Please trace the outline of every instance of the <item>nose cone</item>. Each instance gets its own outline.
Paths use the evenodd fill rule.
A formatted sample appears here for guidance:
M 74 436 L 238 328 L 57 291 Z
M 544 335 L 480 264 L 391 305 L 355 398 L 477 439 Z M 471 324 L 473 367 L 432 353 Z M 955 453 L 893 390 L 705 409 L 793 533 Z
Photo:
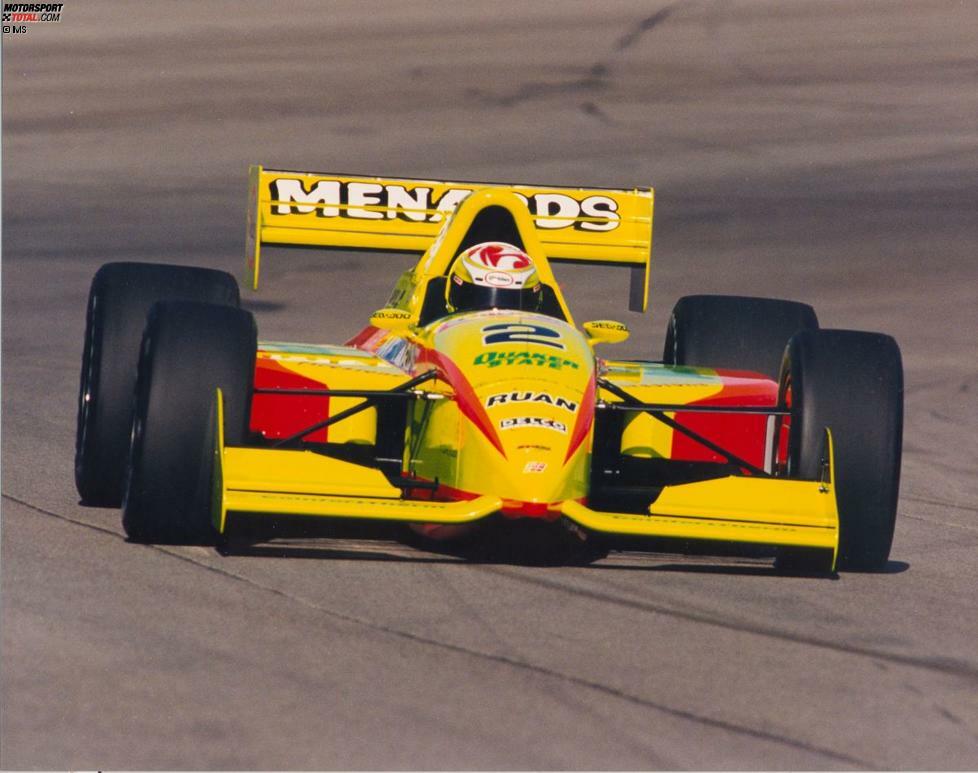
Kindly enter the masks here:
M 478 395 L 493 427 L 498 433 L 506 459 L 493 472 L 493 490 L 507 502 L 507 510 L 526 515 L 545 515 L 548 505 L 555 505 L 567 499 L 579 499 L 586 495 L 586 435 L 590 428 L 593 401 L 589 401 L 587 387 L 583 392 L 554 380 L 532 379 L 514 379 L 483 386 Z
M 586 496 L 588 449 L 594 402 L 594 357 L 584 337 L 566 322 L 542 314 L 495 311 L 456 316 L 432 327 L 434 349 L 453 362 L 458 372 L 457 398 L 464 417 L 456 472 L 457 487 L 463 491 L 494 494 L 506 502 L 504 512 L 539 516 L 557 511 L 554 506 L 567 499 L 581 500 Z

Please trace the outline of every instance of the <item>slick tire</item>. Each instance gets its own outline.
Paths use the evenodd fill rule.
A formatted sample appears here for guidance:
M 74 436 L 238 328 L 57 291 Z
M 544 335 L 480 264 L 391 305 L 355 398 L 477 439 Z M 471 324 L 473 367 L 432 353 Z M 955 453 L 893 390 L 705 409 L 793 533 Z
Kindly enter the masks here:
M 900 350 L 894 339 L 884 334 L 842 330 L 807 330 L 794 335 L 787 348 L 780 380 L 781 403 L 790 407 L 785 474 L 793 479 L 818 480 L 824 454 L 824 428 L 830 428 L 834 450 L 835 486 L 840 523 L 840 542 L 836 568 L 844 570 L 878 571 L 886 566 L 894 534 L 901 464 L 903 412 L 903 370 Z M 783 551 L 778 564 L 791 568 L 800 554 L 796 551 Z
M 120 262 L 103 265 L 94 276 L 89 294 L 78 404 L 75 463 L 76 488 L 83 502 L 93 505 L 119 507 L 122 498 L 123 478 L 128 452 L 137 359 L 147 315 L 154 303 L 161 300 L 193 300 L 235 307 L 239 306 L 239 290 L 234 277 L 225 272 L 208 269 L 165 265 Z
M 150 312 L 141 346 L 123 506 L 123 528 L 132 542 L 176 544 L 213 544 L 217 536 L 211 522 L 211 479 L 213 470 L 215 389 L 221 387 L 224 399 L 225 441 L 229 446 L 246 444 L 256 356 L 256 326 L 251 313 L 228 306 L 176 301 L 156 303 Z
M 676 303 L 668 324 L 663 359 L 664 364 L 729 369 L 757 372 L 777 381 L 786 343 L 796 331 L 818 329 L 817 317 L 812 306 L 794 301 L 723 295 L 693 295 L 683 297 Z

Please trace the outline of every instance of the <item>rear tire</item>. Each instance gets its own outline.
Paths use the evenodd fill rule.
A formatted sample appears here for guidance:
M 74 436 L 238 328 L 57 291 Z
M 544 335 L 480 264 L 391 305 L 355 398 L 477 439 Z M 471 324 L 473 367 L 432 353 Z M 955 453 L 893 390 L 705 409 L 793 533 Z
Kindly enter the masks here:
M 787 349 L 780 382 L 781 403 L 791 406 L 790 425 L 787 430 L 786 476 L 808 480 L 819 479 L 825 427 L 831 430 L 835 457 L 835 486 L 840 522 L 840 540 L 837 568 L 844 570 L 880 570 L 887 564 L 894 533 L 901 463 L 903 410 L 903 374 L 900 350 L 894 339 L 884 334 L 842 330 L 803 331 L 792 338 Z M 793 552 L 785 549 L 781 564 L 792 565 Z
M 694 295 L 683 297 L 676 303 L 669 322 L 663 356 L 664 364 L 729 369 L 757 372 L 777 381 L 785 348 L 792 335 L 799 330 L 818 329 L 818 321 L 814 309 L 809 305 L 787 300 L 721 295 Z
M 232 307 L 188 302 L 156 303 L 150 313 L 141 346 L 123 511 L 123 526 L 131 541 L 178 544 L 213 544 L 217 536 L 211 522 L 211 477 L 213 468 L 215 388 L 220 387 L 224 397 L 225 442 L 229 445 L 244 445 L 247 438 L 258 335 L 252 314 Z
M 89 295 L 79 394 L 75 462 L 75 477 L 78 493 L 86 504 L 119 507 L 122 498 L 123 480 L 129 446 L 133 399 L 140 342 L 150 308 L 159 300 L 191 300 L 238 307 L 239 291 L 234 277 L 225 272 L 201 268 L 139 263 L 110 263 L 102 266 L 93 279 Z

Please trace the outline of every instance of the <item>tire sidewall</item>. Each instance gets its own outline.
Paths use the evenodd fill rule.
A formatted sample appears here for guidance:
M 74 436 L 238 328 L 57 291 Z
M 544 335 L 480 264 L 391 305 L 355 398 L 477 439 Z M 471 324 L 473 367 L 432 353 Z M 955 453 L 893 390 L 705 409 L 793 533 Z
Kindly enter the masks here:
M 118 262 L 103 265 L 93 278 L 89 293 L 79 386 L 75 452 L 75 479 L 78 492 L 84 503 L 117 507 L 121 501 L 129 442 L 139 346 L 148 311 L 158 300 L 187 299 L 237 307 L 241 301 L 235 278 L 226 272 L 210 269 L 147 263 Z
M 247 431 L 255 365 L 256 333 L 253 317 L 247 312 L 226 307 L 184 302 L 164 302 L 153 306 L 142 345 L 123 512 L 123 526 L 133 541 L 212 544 L 217 536 L 211 524 L 211 473 L 213 465 L 213 408 L 217 386 L 224 394 L 227 442 L 236 445 L 243 444 Z
M 839 514 L 839 568 L 851 570 L 878 570 L 885 567 L 891 549 L 896 517 L 902 447 L 903 379 L 899 349 L 893 339 L 882 334 L 842 330 L 800 331 L 788 344 L 781 380 L 781 394 L 790 384 L 791 406 L 787 470 L 792 479 L 817 480 L 821 471 L 826 427 L 831 431 L 834 456 L 834 488 Z

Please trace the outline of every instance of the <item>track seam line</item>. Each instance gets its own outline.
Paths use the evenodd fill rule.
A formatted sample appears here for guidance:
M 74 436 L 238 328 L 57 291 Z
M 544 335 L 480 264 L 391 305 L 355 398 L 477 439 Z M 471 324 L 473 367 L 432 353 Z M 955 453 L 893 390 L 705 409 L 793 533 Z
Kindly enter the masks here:
M 687 612 L 590 590 L 574 588 L 549 579 L 530 577 L 496 567 L 488 567 L 487 571 L 529 583 L 611 604 L 648 613 L 652 613 L 747 634 L 762 636 L 792 643 L 811 646 L 844 655 L 857 655 L 876 660 L 882 660 L 904 666 L 915 667 L 972 680 L 978 680 L 978 669 L 970 664 L 953 660 L 928 660 L 851 645 L 836 644 L 830 641 L 798 636 L 771 628 L 749 626 L 694 612 Z
M 183 561 L 254 588 L 280 597 L 334 619 L 408 641 L 503 665 L 601 693 L 629 703 L 702 725 L 816 754 L 867 769 L 872 767 L 865 761 L 802 741 L 672 707 L 649 700 L 613 687 L 503 655 L 479 650 L 434 639 L 400 629 L 391 627 L 324 607 L 312 601 L 232 572 L 158 546 L 146 546 Z
M 978 527 L 974 527 L 963 524 L 958 524 L 919 516 L 915 516 L 903 513 L 901 517 L 908 519 L 921 522 L 932 525 L 939 525 L 944 527 L 960 529 L 971 532 L 978 532 Z
M 928 660 L 856 646 L 838 645 L 828 641 L 797 636 L 770 628 L 752 627 L 696 613 L 686 612 L 590 590 L 573 588 L 548 579 L 530 577 L 495 567 L 483 567 L 486 571 L 524 582 L 648 613 L 653 613 L 728 630 L 824 649 L 839 654 L 860 656 L 978 681 L 978 670 L 969 664 L 953 660 Z M 129 542 L 125 537 L 112 530 L 42 508 L 4 492 L 1 496 L 43 514 L 111 536 L 123 542 Z M 265 587 L 247 578 L 185 556 L 163 546 L 129 543 L 139 547 L 147 548 L 261 588 Z M 359 618 L 348 618 L 379 630 L 388 630 Z M 329 614 L 342 615 L 308 602 L 310 606 Z M 268 586 L 266 590 L 291 598 L 286 594 Z M 296 596 L 296 602 L 305 603 Z M 395 634 L 397 629 L 388 629 Z
M 903 495 L 901 499 L 914 502 L 927 504 L 978 513 L 978 507 L 967 505 L 957 504 L 940 500 L 929 499 L 907 495 Z
M 626 702 L 698 724 L 812 753 L 865 769 L 871 769 L 871 765 L 863 760 L 796 739 L 675 708 L 631 694 L 617 688 L 506 656 L 478 650 L 429 638 L 403 630 L 382 625 L 321 606 L 312 601 L 194 558 L 162 546 L 133 544 L 154 551 L 292 602 L 338 620 L 409 641 L 508 666 L 604 694 Z M 109 529 L 42 508 L 4 492 L 2 497 L 37 512 L 127 542 L 123 536 Z
M 115 538 L 123 542 L 127 542 L 125 538 L 117 532 L 90 522 L 79 519 L 63 514 L 57 513 L 26 501 L 16 496 L 4 492 L 0 494 L 0 498 L 11 501 L 42 514 L 46 515 L 80 526 L 90 529 Z

